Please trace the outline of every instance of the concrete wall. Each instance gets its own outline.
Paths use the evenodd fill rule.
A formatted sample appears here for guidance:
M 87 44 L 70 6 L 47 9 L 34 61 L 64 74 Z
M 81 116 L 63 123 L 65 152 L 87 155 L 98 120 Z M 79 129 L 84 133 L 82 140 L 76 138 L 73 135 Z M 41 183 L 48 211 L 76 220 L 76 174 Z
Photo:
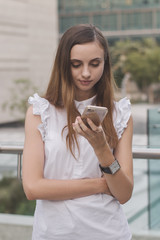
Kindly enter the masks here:
M 0 0 L 0 123 L 15 120 L 19 115 L 15 116 L 11 116 L 10 112 L 2 111 L 1 107 L 4 102 L 10 99 L 11 93 L 9 89 L 14 86 L 13 81 L 19 79 L 29 79 L 37 88 L 39 93 L 43 93 L 45 90 L 50 76 L 51 68 L 53 63 L 55 51 L 57 47 L 58 37 L 58 25 L 57 0 Z

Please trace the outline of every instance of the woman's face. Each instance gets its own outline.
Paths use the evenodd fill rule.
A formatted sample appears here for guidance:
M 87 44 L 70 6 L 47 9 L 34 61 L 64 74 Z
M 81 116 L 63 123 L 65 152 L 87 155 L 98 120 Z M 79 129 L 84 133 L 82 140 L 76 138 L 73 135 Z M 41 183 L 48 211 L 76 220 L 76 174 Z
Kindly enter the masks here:
M 96 94 L 94 86 L 100 79 L 103 73 L 104 67 L 104 51 L 97 41 L 93 41 L 95 42 L 91 42 L 83 44 L 78 44 L 73 46 L 71 50 L 70 58 L 71 64 L 71 72 L 76 91 L 76 100 L 80 101 L 91 97 L 95 95 Z

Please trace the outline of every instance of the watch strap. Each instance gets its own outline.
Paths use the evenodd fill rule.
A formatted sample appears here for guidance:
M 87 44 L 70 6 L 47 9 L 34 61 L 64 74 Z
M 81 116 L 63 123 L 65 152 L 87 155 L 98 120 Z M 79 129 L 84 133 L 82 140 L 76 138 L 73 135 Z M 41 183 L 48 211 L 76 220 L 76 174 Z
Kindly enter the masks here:
M 106 167 L 104 167 L 99 164 L 99 166 L 102 172 L 109 174 L 114 174 L 120 169 L 120 165 L 117 159 L 115 159 L 115 160 L 110 166 Z
M 102 172 L 104 172 L 108 174 L 112 174 L 112 173 L 109 167 L 102 167 L 99 163 L 99 166 Z

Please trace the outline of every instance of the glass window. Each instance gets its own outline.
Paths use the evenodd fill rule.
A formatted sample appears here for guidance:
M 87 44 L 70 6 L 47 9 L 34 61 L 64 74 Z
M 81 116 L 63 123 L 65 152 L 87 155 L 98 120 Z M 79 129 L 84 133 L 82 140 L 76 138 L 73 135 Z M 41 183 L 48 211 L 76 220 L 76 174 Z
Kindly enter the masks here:
M 150 160 L 148 164 L 149 170 L 149 218 L 149 224 L 151 229 L 159 229 L 160 217 L 160 213 L 159 215 L 160 209 L 160 193 L 159 189 L 160 181 L 160 173 L 159 175 L 160 169 L 160 160 Z M 149 109 L 148 112 L 148 141 L 149 147 L 155 148 L 159 148 L 160 146 L 159 140 L 160 134 L 160 114 L 159 109 Z
M 147 29 L 152 28 L 152 12 L 134 12 L 130 13 L 123 13 L 122 16 L 122 30 L 129 29 Z
M 74 17 L 69 16 L 67 17 L 61 17 L 59 21 L 59 29 L 60 33 L 63 33 L 64 32 L 70 27 L 77 24 L 88 23 L 89 21 L 89 17 L 87 16 L 72 16 Z
M 152 12 L 145 12 L 147 13 L 143 13 L 142 16 L 142 27 L 146 29 L 151 28 L 152 28 Z
M 107 31 L 108 29 L 108 31 L 117 30 L 117 15 L 115 14 L 108 14 L 106 15 L 95 15 L 93 18 L 93 23 L 97 26 L 101 27 L 102 29 Z
M 160 5 L 160 0 L 75 0 L 60 0 L 58 1 L 59 5 L 59 10 L 62 11 L 68 12 L 87 11 L 91 12 L 94 11 L 104 11 L 111 8 L 112 9 L 119 8 L 117 9 L 132 8 L 140 8 L 138 7 L 145 8 L 143 7 L 148 8 L 153 6 Z
M 156 24 L 157 26 L 155 27 L 160 28 L 160 10 L 158 10 L 156 16 L 156 20 L 157 20 Z
M 160 25 L 160 16 L 158 8 L 154 8 L 150 9 L 148 8 L 158 5 L 160 6 L 160 0 L 102 0 L 96 1 L 98 0 L 59 0 L 59 26 L 61 34 L 65 30 L 72 25 L 79 23 L 93 23 L 101 28 L 105 30 L 117 30 L 119 27 L 121 30 L 136 29 L 148 29 L 153 27 L 153 19 L 152 12 L 156 10 L 158 12 L 156 16 L 157 26 L 159 29 Z M 115 9 L 119 9 L 126 10 L 121 12 L 119 11 L 115 11 Z

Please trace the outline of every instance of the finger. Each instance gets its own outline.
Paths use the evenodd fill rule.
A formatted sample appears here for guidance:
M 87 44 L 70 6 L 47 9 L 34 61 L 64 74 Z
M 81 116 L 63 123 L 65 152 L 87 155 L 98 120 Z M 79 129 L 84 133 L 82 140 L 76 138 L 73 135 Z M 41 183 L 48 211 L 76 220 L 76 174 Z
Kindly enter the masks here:
M 100 126 L 98 127 L 95 129 L 94 128 L 94 132 L 99 133 L 103 131 L 102 127 Z
M 84 123 L 81 118 L 82 117 L 77 116 L 79 117 L 76 118 L 80 127 L 84 132 L 88 132 L 89 129 L 88 128 Z
M 102 130 L 103 130 L 101 126 L 97 126 L 92 122 L 93 121 L 88 118 L 87 119 L 87 120 L 87 121 L 92 130 L 93 131 L 97 133 L 102 132 Z
M 78 134 L 82 134 L 83 132 L 83 131 L 79 124 L 77 123 L 72 123 L 72 124 L 74 131 L 78 133 Z

